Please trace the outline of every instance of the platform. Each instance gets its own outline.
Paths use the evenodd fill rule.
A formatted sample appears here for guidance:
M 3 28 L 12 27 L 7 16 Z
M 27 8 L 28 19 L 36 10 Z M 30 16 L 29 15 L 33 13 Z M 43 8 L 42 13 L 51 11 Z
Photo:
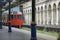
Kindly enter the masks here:
M 4 26 L 3 25 L 3 29 L 0 29 L 0 40 L 30 40 L 30 31 L 28 31 L 16 28 L 12 28 L 12 33 L 8 33 L 8 27 Z M 50 36 L 44 35 L 46 34 L 41 34 L 37 33 L 37 40 L 56 40 L 56 37 Z

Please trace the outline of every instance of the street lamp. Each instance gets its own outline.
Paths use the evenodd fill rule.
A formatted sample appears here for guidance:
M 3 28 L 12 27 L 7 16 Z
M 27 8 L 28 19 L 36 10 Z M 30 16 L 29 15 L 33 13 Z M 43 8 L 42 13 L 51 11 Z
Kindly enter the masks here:
M 10 19 L 11 7 L 11 1 L 13 0 L 9 0 L 9 23 L 8 32 L 12 32 L 11 27 Z
M 31 40 L 37 40 L 36 35 L 36 27 L 35 16 L 35 0 L 32 0 L 32 18 L 31 29 Z
M 8 32 L 12 32 L 11 27 L 10 19 L 11 7 L 11 1 L 13 0 L 5 0 L 9 2 L 9 26 L 8 24 L 9 28 L 8 26 Z

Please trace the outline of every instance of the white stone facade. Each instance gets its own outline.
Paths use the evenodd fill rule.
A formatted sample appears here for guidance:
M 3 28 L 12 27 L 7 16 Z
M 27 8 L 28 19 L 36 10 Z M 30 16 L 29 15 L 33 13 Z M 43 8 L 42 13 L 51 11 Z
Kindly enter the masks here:
M 59 27 L 60 23 L 60 0 L 36 0 L 36 22 L 38 26 L 46 26 L 46 27 L 50 26 L 54 26 L 54 25 L 58 27 Z M 23 6 L 23 11 L 25 18 L 26 24 L 31 24 L 31 19 L 32 15 L 31 17 L 32 11 L 31 1 L 28 2 L 24 3 Z

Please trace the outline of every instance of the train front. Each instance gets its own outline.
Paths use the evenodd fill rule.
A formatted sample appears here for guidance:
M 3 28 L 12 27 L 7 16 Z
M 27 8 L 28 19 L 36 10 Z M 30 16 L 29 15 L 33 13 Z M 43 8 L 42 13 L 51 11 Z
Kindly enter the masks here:
M 10 14 L 10 22 L 13 27 L 18 27 L 18 28 L 22 26 L 23 24 L 23 16 L 21 12 L 19 14 L 15 12 L 14 12 Z M 8 19 L 8 21 L 9 21 L 9 20 Z

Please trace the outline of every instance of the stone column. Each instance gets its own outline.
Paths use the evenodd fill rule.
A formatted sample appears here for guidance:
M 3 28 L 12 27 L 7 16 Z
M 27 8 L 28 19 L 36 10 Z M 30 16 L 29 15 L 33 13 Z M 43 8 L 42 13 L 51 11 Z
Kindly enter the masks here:
M 52 12 L 51 14 L 52 16 L 51 23 L 53 26 L 53 10 L 50 12 Z
M 37 25 L 38 23 L 38 15 L 37 17 L 38 14 L 36 9 L 35 14 L 36 12 L 35 19 Z
M 58 10 L 58 23 L 60 26 L 60 7 Z
M 47 10 L 45 10 L 45 24 L 47 24 Z
M 40 12 L 40 25 L 41 23 L 41 10 Z
M 40 14 L 38 10 L 38 26 L 40 22 Z
M 56 25 L 58 25 L 58 8 L 56 11 Z
M 28 25 L 28 14 L 26 14 L 26 22 Z
M 45 24 L 45 11 L 43 11 L 43 24 Z
M 48 9 L 47 11 L 47 23 L 48 25 L 49 18 L 48 13 Z
M 30 11 L 29 13 L 29 26 L 30 24 Z
M 25 21 L 27 25 L 27 14 L 25 12 Z
M 31 21 L 32 17 L 32 13 L 30 11 L 30 25 L 32 21 L 32 19 Z
M 36 11 L 36 19 L 35 19 L 38 26 L 38 13 Z
M 41 11 L 41 23 L 43 26 L 43 11 Z
M 29 11 L 28 13 L 28 25 L 29 23 Z

